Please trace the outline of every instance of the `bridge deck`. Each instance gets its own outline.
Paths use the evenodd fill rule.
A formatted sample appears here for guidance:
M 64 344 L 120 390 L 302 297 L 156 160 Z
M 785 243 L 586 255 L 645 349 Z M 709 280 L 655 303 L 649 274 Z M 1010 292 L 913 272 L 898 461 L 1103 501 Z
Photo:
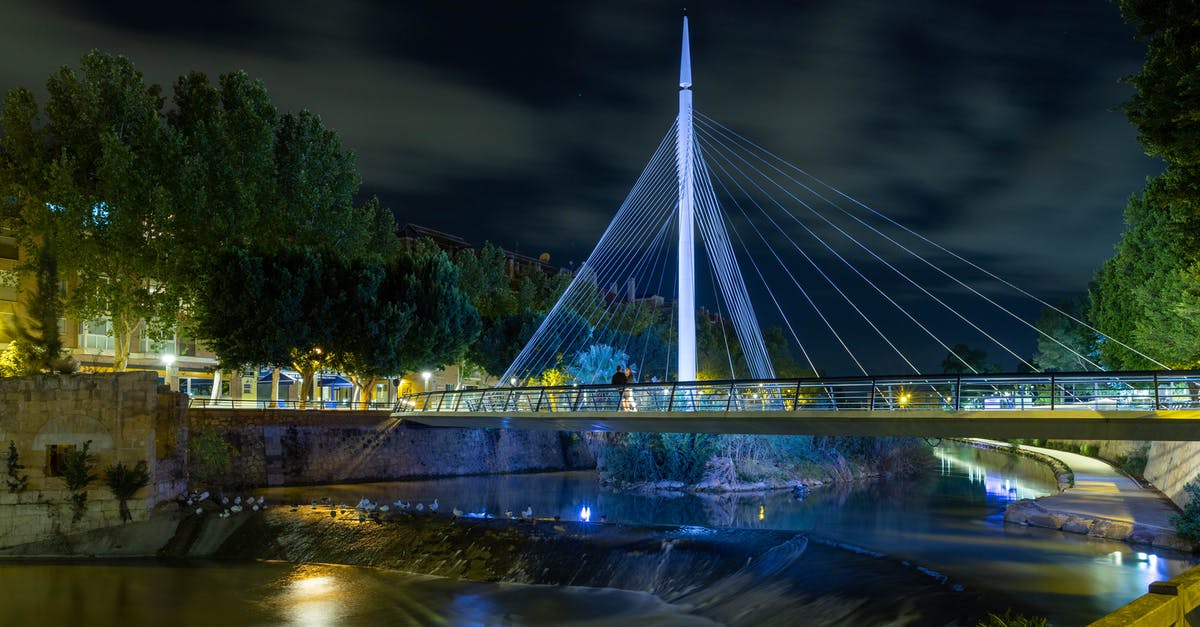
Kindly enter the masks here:
M 1171 372 L 1039 374 L 737 381 L 597 386 L 499 388 L 417 394 L 399 399 L 392 416 L 411 422 L 435 426 L 569 430 L 940 437 L 1041 438 L 1104 440 L 1200 440 L 1200 372 Z

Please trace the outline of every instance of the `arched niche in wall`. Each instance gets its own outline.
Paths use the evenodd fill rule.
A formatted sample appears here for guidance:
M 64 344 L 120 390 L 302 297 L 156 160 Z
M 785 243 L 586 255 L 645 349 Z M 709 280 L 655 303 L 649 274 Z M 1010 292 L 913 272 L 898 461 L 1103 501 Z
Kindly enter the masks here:
M 96 419 L 75 417 L 71 418 L 57 416 L 46 421 L 39 430 L 33 441 L 32 450 L 42 450 L 51 445 L 71 445 L 82 447 L 88 440 L 92 441 L 88 452 L 95 453 L 113 449 L 113 439 L 108 429 Z

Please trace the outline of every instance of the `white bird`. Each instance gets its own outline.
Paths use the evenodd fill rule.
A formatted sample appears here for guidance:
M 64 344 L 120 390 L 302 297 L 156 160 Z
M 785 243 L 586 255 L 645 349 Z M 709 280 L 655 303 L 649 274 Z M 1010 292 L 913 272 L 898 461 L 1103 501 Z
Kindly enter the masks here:
M 437 511 L 439 507 L 438 500 L 436 497 L 432 503 L 431 503 L 429 507 L 430 511 L 435 512 Z
M 424 510 L 424 506 L 422 503 L 418 503 L 415 508 L 419 512 Z
M 531 506 L 529 506 L 521 512 L 522 517 L 527 519 L 532 518 L 533 512 Z
M 513 514 L 511 510 L 506 510 L 504 514 L 506 518 L 510 519 L 514 518 Z
M 240 505 L 242 501 L 242 499 L 240 496 L 236 496 L 238 497 L 235 497 L 234 502 L 236 505 Z
M 241 512 L 243 508 L 239 505 L 236 504 L 230 507 L 230 511 L 233 513 L 239 513 Z
M 227 505 L 229 502 L 229 501 L 228 497 L 222 497 L 222 503 L 223 505 Z
M 252 511 L 256 511 L 255 512 L 259 511 L 260 508 L 258 504 L 254 504 L 252 507 Z
M 219 517 L 223 518 L 227 518 L 230 516 L 230 512 L 227 508 L 226 510 L 225 508 L 219 516 Z
M 209 492 L 205 491 L 206 492 L 201 493 L 198 500 L 202 501 L 208 499 L 210 495 Z
M 203 508 L 198 507 L 195 509 L 195 513 L 198 515 L 202 515 L 203 513 Z
M 456 507 L 452 509 L 452 513 L 454 517 L 459 517 L 463 516 L 464 512 Z
M 259 496 L 257 500 L 257 501 L 259 505 L 263 505 L 265 500 L 263 496 Z
M 385 513 L 389 511 L 390 507 L 386 504 L 379 507 L 380 511 Z

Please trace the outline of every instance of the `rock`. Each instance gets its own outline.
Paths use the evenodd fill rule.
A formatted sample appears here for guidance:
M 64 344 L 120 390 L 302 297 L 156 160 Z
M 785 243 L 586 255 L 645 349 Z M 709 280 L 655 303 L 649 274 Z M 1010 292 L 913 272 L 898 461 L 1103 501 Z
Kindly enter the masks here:
M 736 482 L 736 473 L 733 460 L 727 457 L 714 457 L 707 462 L 704 473 L 699 481 L 695 484 L 694 489 L 699 490 L 726 490 Z
M 1081 534 L 1088 534 L 1095 520 L 1072 515 L 1068 515 L 1061 527 L 1062 531 Z
M 1133 527 L 1132 523 L 1120 521 L 1106 520 L 1097 520 L 1092 526 L 1088 534 L 1090 537 L 1098 537 L 1115 540 L 1125 540 L 1133 531 Z

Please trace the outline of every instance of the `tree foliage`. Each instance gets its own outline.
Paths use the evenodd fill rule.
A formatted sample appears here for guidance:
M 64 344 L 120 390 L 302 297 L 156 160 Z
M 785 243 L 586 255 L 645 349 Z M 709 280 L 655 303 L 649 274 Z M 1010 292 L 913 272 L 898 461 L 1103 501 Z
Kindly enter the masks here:
M 104 473 L 104 480 L 113 495 L 119 502 L 119 510 L 122 522 L 132 521 L 132 515 L 128 507 L 128 500 L 133 497 L 136 492 L 149 484 L 150 479 L 147 462 L 141 459 L 131 468 L 120 462 L 107 468 Z
M 1098 337 L 1093 331 L 1070 318 L 1082 319 L 1086 317 L 1087 302 L 1086 297 L 1080 296 L 1061 303 L 1055 308 L 1045 307 L 1036 326 L 1044 335 L 1039 334 L 1037 342 L 1037 351 L 1032 360 L 1034 365 L 1041 371 L 1058 371 L 1063 372 L 1084 371 L 1094 369 L 1093 363 L 1098 357 Z
M 1157 366 L 1147 356 L 1173 367 L 1195 367 L 1200 361 L 1200 258 L 1200 145 L 1195 141 L 1200 134 L 1200 38 L 1200 5 L 1179 0 L 1120 0 L 1121 12 L 1147 43 L 1147 53 L 1141 72 L 1129 80 L 1137 90 L 1124 108 L 1147 152 L 1165 159 L 1167 171 L 1151 180 L 1141 194 L 1131 198 L 1125 210 L 1126 229 L 1114 255 L 1097 273 L 1089 313 L 1096 326 L 1110 338 L 1100 342 L 1099 353 L 1106 368 L 1134 369 Z
M 985 350 L 973 348 L 966 344 L 958 343 L 953 346 L 942 362 L 942 372 L 948 374 L 968 374 L 998 372 L 1000 367 L 988 361 L 988 355 Z
M 347 260 L 382 259 L 396 251 L 393 216 L 374 199 L 360 205 L 353 202 L 360 183 L 353 155 L 313 112 L 280 113 L 262 84 L 239 71 L 223 74 L 216 85 L 196 71 L 175 81 L 171 109 L 166 110 L 161 86 L 147 84 L 128 58 L 94 51 L 84 56 L 78 69 L 64 67 L 49 78 L 44 118 L 31 91 L 21 88 L 8 92 L 0 119 L 0 221 L 17 235 L 25 251 L 53 248 L 60 270 L 71 286 L 64 310 L 78 320 L 109 319 L 115 344 L 114 369 L 123 370 L 135 337 L 167 338 L 181 325 L 187 334 L 200 296 L 228 277 L 213 258 L 243 249 L 287 256 L 328 255 Z

